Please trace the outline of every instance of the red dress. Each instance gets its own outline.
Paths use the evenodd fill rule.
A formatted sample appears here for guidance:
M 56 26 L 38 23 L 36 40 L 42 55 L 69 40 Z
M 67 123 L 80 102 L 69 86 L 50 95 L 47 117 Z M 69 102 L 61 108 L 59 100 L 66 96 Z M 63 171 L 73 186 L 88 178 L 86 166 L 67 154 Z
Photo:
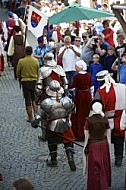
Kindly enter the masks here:
M 4 51 L 3 44 L 4 40 L 3 35 L 0 34 L 0 74 L 1 76 L 4 70 Z
M 90 74 L 89 73 L 81 74 L 79 73 L 75 75 L 73 79 L 73 82 L 70 86 L 69 84 L 69 88 L 76 88 L 75 96 L 74 101 L 76 108 L 76 113 L 74 113 L 71 115 L 72 129 L 72 130 L 74 134 L 75 138 L 83 138 L 84 136 L 84 128 L 86 117 L 88 117 L 90 110 L 90 104 L 92 100 L 90 91 L 90 87 L 92 87 L 93 86 Z
M 87 190 L 104 190 L 102 189 L 108 190 L 111 185 L 111 163 L 110 158 L 109 145 L 107 141 L 107 137 L 104 135 L 107 129 L 109 129 L 109 124 L 107 120 L 99 115 L 94 115 L 91 117 L 92 123 L 92 124 L 87 120 L 85 124 L 85 130 L 89 130 L 89 135 L 88 148 L 88 169 L 87 186 Z M 92 129 L 92 133 L 91 131 Z

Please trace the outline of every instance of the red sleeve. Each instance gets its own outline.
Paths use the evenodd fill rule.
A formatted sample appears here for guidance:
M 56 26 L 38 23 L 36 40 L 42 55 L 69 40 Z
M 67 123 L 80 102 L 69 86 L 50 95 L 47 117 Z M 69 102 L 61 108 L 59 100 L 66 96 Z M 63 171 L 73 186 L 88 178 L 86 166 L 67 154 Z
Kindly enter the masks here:
M 88 121 L 86 120 L 84 128 L 85 130 L 89 130 L 90 125 Z

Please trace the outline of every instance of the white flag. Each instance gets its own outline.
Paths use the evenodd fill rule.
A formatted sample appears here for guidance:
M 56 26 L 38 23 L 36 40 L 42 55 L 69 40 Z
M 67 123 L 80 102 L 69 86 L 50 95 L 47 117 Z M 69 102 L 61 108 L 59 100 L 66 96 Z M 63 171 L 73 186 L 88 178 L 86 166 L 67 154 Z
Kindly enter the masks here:
M 47 15 L 44 14 L 40 11 L 34 7 L 33 6 L 29 6 L 28 21 L 28 30 L 30 30 L 33 34 L 34 35 L 38 38 L 39 37 L 43 35 L 43 30 L 45 25 L 46 27 L 48 20 L 48 19 Z

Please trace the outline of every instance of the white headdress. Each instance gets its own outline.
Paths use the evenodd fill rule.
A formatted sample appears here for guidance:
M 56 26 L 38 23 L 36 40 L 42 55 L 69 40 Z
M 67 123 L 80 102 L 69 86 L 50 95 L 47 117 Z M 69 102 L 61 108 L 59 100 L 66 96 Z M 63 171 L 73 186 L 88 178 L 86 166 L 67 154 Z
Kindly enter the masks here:
M 99 88 L 102 89 L 105 87 L 106 87 L 106 93 L 108 93 L 112 83 L 114 86 L 116 84 L 114 80 L 110 75 L 110 74 L 107 70 L 103 70 L 103 71 L 98 72 L 96 75 L 98 81 L 103 81 L 104 79 L 105 83 Z
M 76 62 L 76 65 L 81 69 L 84 71 L 88 70 L 87 69 L 87 64 L 82 60 L 80 60 Z

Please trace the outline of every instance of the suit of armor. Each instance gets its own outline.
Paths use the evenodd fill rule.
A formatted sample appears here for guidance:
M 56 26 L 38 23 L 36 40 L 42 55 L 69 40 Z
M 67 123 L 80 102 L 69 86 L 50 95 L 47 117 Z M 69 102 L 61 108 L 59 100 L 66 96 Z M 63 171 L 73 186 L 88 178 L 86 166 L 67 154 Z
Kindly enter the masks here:
M 50 53 L 46 53 L 44 57 L 44 66 L 39 69 L 38 78 L 38 80 L 36 84 L 36 100 L 37 104 L 39 104 L 47 97 L 46 93 L 46 89 L 49 85 L 52 80 L 56 80 L 60 83 L 63 88 L 65 93 L 67 93 L 68 89 L 68 83 L 66 77 L 66 75 L 62 67 L 55 62 L 53 54 L 49 52 Z M 42 135 L 41 135 L 37 137 L 41 140 L 45 140 L 45 132 L 42 128 Z M 41 121 L 42 126 L 44 127 L 43 123 Z
M 38 97 L 38 102 L 40 99 L 40 102 L 44 99 L 46 98 L 45 92 L 45 88 L 49 85 L 52 80 L 57 80 L 61 85 L 64 89 L 66 92 L 68 88 L 68 83 L 66 77 L 66 75 L 62 67 L 55 62 L 54 57 L 52 53 L 47 53 L 46 55 L 45 53 L 44 60 L 44 66 L 39 69 L 38 78 L 36 89 L 36 94 Z
M 64 145 L 68 159 L 68 161 L 71 170 L 76 170 L 76 167 L 74 163 L 73 156 L 73 143 L 71 142 L 75 139 L 71 129 L 70 115 L 72 111 L 73 109 L 74 111 L 74 104 L 69 97 L 62 97 L 64 91 L 59 82 L 55 80 L 53 80 L 47 88 L 46 93 L 49 97 L 42 101 L 40 105 L 40 110 L 36 116 L 35 119 L 32 124 L 33 127 L 37 127 L 39 121 L 43 120 L 45 121 L 46 129 L 46 138 L 48 142 L 48 145 L 51 157 L 51 161 L 47 163 L 50 167 L 51 166 L 57 165 L 57 158 L 56 160 L 57 154 L 57 143 L 62 142 L 64 143 Z

